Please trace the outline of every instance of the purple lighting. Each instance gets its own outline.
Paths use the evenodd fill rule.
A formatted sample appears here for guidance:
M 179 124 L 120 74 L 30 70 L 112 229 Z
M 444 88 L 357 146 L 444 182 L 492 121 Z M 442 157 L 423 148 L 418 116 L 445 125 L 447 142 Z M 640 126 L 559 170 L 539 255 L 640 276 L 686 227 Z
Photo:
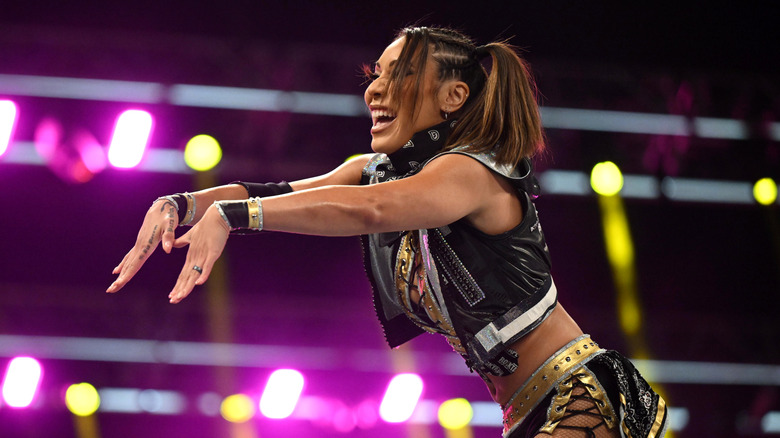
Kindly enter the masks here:
M 281 419 L 289 417 L 293 412 L 301 394 L 304 384 L 304 379 L 301 373 L 295 370 L 289 369 L 280 369 L 272 373 L 268 380 L 260 400 L 259 407 L 262 414 L 268 418 Z
M 118 117 L 109 148 L 108 155 L 109 162 L 114 166 L 120 168 L 132 168 L 139 164 L 142 158 L 149 139 L 152 127 L 152 117 L 148 112 L 140 110 L 127 110 Z
M 7 100 L 0 100 L 0 156 L 2 156 L 9 146 L 15 124 L 17 112 L 17 108 L 13 101 Z
M 24 408 L 29 406 L 32 402 L 36 394 L 41 379 L 42 371 L 42 367 L 38 361 L 30 357 L 17 357 L 11 360 L 7 368 L 2 387 L 2 395 L 5 402 L 10 406 L 16 408 Z
M 419 400 L 423 390 L 423 381 L 418 375 L 410 373 L 396 375 L 390 382 L 380 405 L 379 413 L 382 419 L 387 422 L 394 423 L 404 422 L 410 418 Z

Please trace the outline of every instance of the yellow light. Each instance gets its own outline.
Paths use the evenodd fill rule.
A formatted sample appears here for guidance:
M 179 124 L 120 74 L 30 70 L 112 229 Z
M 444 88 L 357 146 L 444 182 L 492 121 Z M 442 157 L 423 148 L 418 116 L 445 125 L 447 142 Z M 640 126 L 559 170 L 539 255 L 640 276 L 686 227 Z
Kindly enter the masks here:
M 593 169 L 591 175 L 591 185 L 594 191 L 600 195 L 609 196 L 615 195 L 622 189 L 623 183 L 623 177 L 621 172 L 617 165 L 609 161 L 596 164 Z
M 460 398 L 448 400 L 442 403 L 438 410 L 438 420 L 442 427 L 452 430 L 456 429 L 460 429 L 468 425 L 473 417 L 473 410 L 471 405 L 466 399 Z
M 90 383 L 79 383 L 68 386 L 65 396 L 66 407 L 75 415 L 85 417 L 91 415 L 96 412 L 100 404 L 100 397 L 96 389 Z
M 771 205 L 777 201 L 778 190 L 776 182 L 770 178 L 762 178 L 755 183 L 753 190 L 754 197 L 756 201 L 763 205 Z
M 345 162 L 347 162 L 353 159 L 363 156 L 365 154 L 360 153 L 358 154 L 354 154 L 350 156 L 345 159 Z
M 242 423 L 247 421 L 253 417 L 256 411 L 254 404 L 250 398 L 243 394 L 235 394 L 225 398 L 220 407 L 220 412 L 223 418 L 234 423 Z
M 209 170 L 216 166 L 220 161 L 222 157 L 222 150 L 217 140 L 210 136 L 206 135 L 197 135 L 188 141 L 185 148 L 184 159 L 188 166 L 197 171 L 204 171 Z

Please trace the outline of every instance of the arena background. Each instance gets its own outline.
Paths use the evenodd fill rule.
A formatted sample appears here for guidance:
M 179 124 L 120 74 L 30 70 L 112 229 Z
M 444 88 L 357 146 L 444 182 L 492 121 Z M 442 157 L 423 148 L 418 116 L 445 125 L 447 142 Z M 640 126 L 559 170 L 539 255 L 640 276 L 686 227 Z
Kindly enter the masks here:
M 582 327 L 603 345 L 623 351 L 660 387 L 672 409 L 676 437 L 756 437 L 780 433 L 780 324 L 780 224 L 777 201 L 763 206 L 753 199 L 753 184 L 765 177 L 780 181 L 780 101 L 777 39 L 771 36 L 778 8 L 745 1 L 718 8 L 709 2 L 639 5 L 628 2 L 207 2 L 26 2 L 5 0 L 0 7 L 0 100 L 13 100 L 18 111 L 13 137 L 0 162 L 0 367 L 4 374 L 13 357 L 34 356 L 44 369 L 34 401 L 25 409 L 0 401 L 0 437 L 289 437 L 498 437 L 500 416 L 483 385 L 441 339 L 427 334 L 396 351 L 387 349 L 374 315 L 358 239 L 269 234 L 230 238 L 219 273 L 178 306 L 165 299 L 184 261 L 184 251 L 154 255 L 129 286 L 116 296 L 102 293 L 113 280 L 111 271 L 133 243 L 144 212 L 157 196 L 238 180 L 265 181 L 291 180 L 326 172 L 351 155 L 369 151 L 369 119 L 362 111 L 360 65 L 376 59 L 398 28 L 413 23 L 453 26 L 483 42 L 506 38 L 523 49 L 537 76 L 550 150 L 536 161 L 544 192 L 537 203 L 552 256 L 561 301 Z M 139 168 L 90 170 L 78 151 L 85 137 L 106 148 L 120 112 L 142 108 L 155 119 L 145 158 Z M 277 368 L 296 368 L 306 377 L 302 397 L 291 417 L 271 420 L 258 411 L 245 422 L 228 422 L 218 411 L 227 395 L 244 394 L 255 408 L 269 375 Z M 394 373 L 415 372 L 424 380 L 423 396 L 410 420 L 395 424 L 376 418 L 378 406 Z M 212 135 L 222 146 L 223 160 L 211 171 L 196 172 L 181 164 L 186 141 L 198 134 Z M 592 192 L 587 179 L 595 163 L 610 160 L 626 174 L 623 196 L 604 197 Z M 81 381 L 94 385 L 101 397 L 100 408 L 88 417 L 75 416 L 65 405 L 66 388 Z M 474 420 L 456 431 L 444 428 L 436 417 L 443 402 L 459 397 L 470 401 Z M 45 126 L 59 126 L 60 136 L 45 159 L 35 152 L 35 137 Z M 182 104 L 181 86 L 215 86 L 215 99 Z M 311 94 L 343 103 L 317 106 Z M 148 100 L 134 90 L 156 89 Z M 609 258 L 614 244 L 624 257 Z

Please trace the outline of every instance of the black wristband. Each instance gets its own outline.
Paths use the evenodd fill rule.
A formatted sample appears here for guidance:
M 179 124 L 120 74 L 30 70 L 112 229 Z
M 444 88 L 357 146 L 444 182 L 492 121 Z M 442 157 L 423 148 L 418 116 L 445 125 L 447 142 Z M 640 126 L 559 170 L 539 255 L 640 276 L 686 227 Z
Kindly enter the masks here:
M 241 202 L 233 201 L 231 202 L 222 203 L 222 209 L 229 222 L 231 228 L 235 229 L 242 228 L 249 228 L 249 212 L 247 202 Z
M 175 200 L 177 205 L 178 219 L 178 223 L 181 224 L 185 217 L 187 213 L 187 201 L 185 196 L 181 194 L 175 194 L 170 196 Z
M 293 190 L 291 186 L 286 182 L 282 181 L 281 183 L 256 183 L 237 181 L 231 182 L 242 186 L 247 190 L 249 198 L 256 197 L 265 197 L 279 195 L 292 192 Z

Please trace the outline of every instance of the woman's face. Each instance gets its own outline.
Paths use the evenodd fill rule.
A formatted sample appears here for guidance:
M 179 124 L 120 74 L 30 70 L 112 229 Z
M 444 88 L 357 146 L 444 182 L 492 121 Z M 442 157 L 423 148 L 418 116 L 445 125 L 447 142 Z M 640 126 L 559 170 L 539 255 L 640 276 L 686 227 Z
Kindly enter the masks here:
M 405 41 L 403 37 L 396 40 L 385 49 L 375 66 L 375 77 L 365 91 L 365 101 L 371 113 L 373 124 L 371 128 L 372 140 L 371 147 L 375 152 L 390 154 L 398 150 L 411 139 L 413 134 L 442 122 L 442 109 L 436 94 L 438 84 L 435 63 L 429 56 L 416 110 L 417 114 L 413 114 L 413 88 L 415 79 L 414 74 L 418 73 L 419 67 L 412 67 L 412 75 L 408 76 L 400 88 L 402 94 L 395 105 L 389 93 L 388 81 L 392 70 L 403 48 Z

